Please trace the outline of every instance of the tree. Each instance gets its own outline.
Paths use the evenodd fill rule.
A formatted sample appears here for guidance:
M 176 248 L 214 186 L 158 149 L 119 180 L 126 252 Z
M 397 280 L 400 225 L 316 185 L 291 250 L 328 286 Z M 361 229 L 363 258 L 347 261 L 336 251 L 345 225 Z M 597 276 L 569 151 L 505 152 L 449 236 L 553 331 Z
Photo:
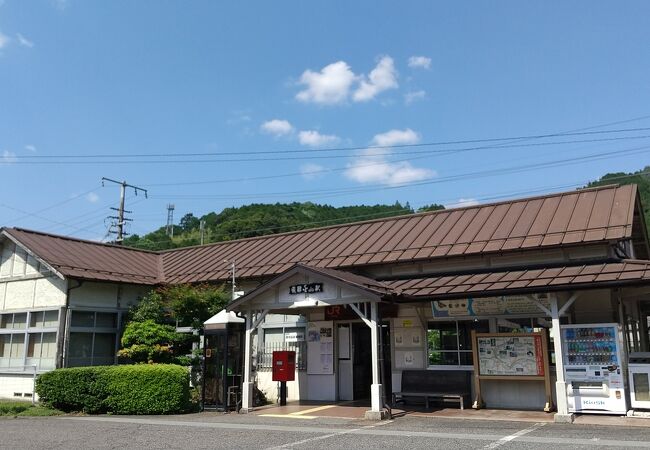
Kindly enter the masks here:
M 118 352 L 118 356 L 129 360 L 136 363 L 179 363 L 182 356 L 174 351 L 175 349 L 188 341 L 188 335 L 181 334 L 176 332 L 174 327 L 170 325 L 159 324 L 152 320 L 146 320 L 141 322 L 133 321 L 127 324 L 121 339 L 122 348 Z M 181 362 L 186 365 L 186 360 Z
M 199 228 L 200 223 L 200 219 L 194 216 L 193 213 L 186 213 L 181 219 L 179 223 L 182 230 L 186 232 Z
M 129 321 L 124 331 L 121 341 L 122 349 L 117 353 L 121 358 L 136 362 L 165 362 L 186 365 L 194 364 L 196 359 L 187 356 L 192 350 L 192 343 L 198 342 L 198 334 L 176 333 L 176 325 L 189 326 L 197 330 L 202 328 L 205 321 L 225 307 L 230 297 L 223 287 L 206 284 L 198 285 L 184 285 L 164 286 L 151 291 L 129 312 Z

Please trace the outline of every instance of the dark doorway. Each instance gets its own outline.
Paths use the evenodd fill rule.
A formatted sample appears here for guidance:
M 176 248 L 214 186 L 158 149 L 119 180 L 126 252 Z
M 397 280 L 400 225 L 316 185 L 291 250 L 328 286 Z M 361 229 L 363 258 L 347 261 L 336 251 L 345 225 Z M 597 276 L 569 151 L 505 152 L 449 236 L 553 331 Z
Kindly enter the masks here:
M 370 398 L 372 379 L 371 363 L 372 361 L 370 328 L 364 323 L 360 324 L 356 323 L 352 325 L 353 357 L 353 396 L 354 400 L 366 399 Z

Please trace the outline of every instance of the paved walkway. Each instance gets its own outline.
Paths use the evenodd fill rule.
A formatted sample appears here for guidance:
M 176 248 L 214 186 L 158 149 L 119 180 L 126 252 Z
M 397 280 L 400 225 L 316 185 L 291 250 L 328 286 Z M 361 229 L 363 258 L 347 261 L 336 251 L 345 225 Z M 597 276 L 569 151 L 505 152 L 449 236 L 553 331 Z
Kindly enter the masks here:
M 429 410 L 422 408 L 415 407 L 406 409 L 397 408 L 392 410 L 393 418 L 408 417 L 421 417 L 474 420 L 524 422 L 533 423 L 549 423 L 554 421 L 554 414 L 540 411 L 526 411 L 491 409 L 483 409 L 479 410 L 469 409 L 461 410 L 457 408 L 436 408 Z M 273 405 L 257 408 L 253 414 L 264 417 L 290 418 L 308 420 L 320 418 L 363 419 L 370 405 L 365 402 L 351 402 L 328 403 L 320 402 L 292 402 L 285 406 L 277 406 Z M 650 427 L 650 418 L 634 418 L 612 415 L 583 414 L 576 415 L 575 423 L 585 425 L 601 425 Z

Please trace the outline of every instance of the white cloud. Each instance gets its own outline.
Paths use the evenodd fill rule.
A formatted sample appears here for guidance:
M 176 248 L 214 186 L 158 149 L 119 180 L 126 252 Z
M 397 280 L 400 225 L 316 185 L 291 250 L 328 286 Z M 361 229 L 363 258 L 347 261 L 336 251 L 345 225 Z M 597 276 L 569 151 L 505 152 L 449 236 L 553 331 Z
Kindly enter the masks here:
M 96 193 L 92 192 L 91 192 L 86 195 L 86 200 L 90 202 L 90 203 L 94 203 L 98 202 L 100 198 Z
M 296 99 L 306 103 L 311 102 L 319 104 L 336 104 L 345 102 L 348 97 L 351 86 L 357 78 L 345 61 L 339 61 L 326 66 L 319 72 L 314 72 L 310 70 L 306 70 L 300 77 L 299 83 L 307 87 L 296 95 Z
M 345 176 L 354 181 L 365 184 L 368 183 L 378 183 L 393 186 L 422 180 L 433 177 L 436 173 L 430 169 L 413 167 L 411 163 L 403 161 L 399 162 L 391 162 L 386 159 L 386 155 L 377 155 L 377 150 L 373 149 L 367 149 L 355 162 L 350 164 L 345 172 Z
M 35 146 L 30 144 L 24 146 L 25 149 L 31 152 L 36 152 L 37 150 Z
M 419 91 L 414 91 L 406 93 L 404 96 L 404 100 L 407 105 L 419 100 L 423 100 L 426 96 L 426 91 L 422 90 L 417 90 Z
M 394 186 L 431 178 L 436 175 L 435 171 L 425 168 L 419 168 L 406 161 L 392 162 L 386 158 L 391 154 L 385 149 L 378 149 L 368 148 L 362 152 L 354 162 L 348 165 L 344 175 L 348 178 L 359 183 L 376 183 Z M 372 141 L 374 145 L 385 147 L 389 146 L 419 143 L 420 135 L 411 129 L 399 130 L 394 129 L 387 132 L 375 135 Z
M 1 32 L 0 33 L 0 49 L 2 49 L 8 45 L 11 40 L 9 37 Z
M 317 131 L 313 130 L 306 130 L 298 132 L 299 141 L 301 145 L 312 147 L 322 147 L 322 146 L 334 144 L 340 141 L 339 137 L 334 135 L 330 135 L 322 134 Z
M 16 36 L 18 40 L 19 44 L 25 47 L 32 48 L 34 47 L 34 43 L 31 41 L 25 38 L 22 34 L 18 33 Z
M 264 132 L 278 137 L 290 134 L 293 130 L 293 126 L 286 120 L 276 119 L 272 119 L 274 120 L 267 121 L 262 124 L 260 128 Z
M 309 163 L 303 164 L 300 168 L 300 172 L 302 177 L 307 180 L 312 180 L 318 178 L 323 175 L 325 168 L 317 164 Z
M 419 68 L 430 69 L 432 60 L 430 58 L 423 56 L 411 56 L 408 60 L 408 66 L 412 68 Z
M 473 198 L 460 198 L 457 202 L 445 205 L 444 205 L 446 209 L 453 208 L 468 207 L 477 205 L 480 203 L 477 199 Z
M 389 89 L 394 89 L 398 87 L 397 78 L 397 72 L 394 66 L 394 62 L 392 58 L 388 56 L 383 56 L 374 69 L 370 73 L 366 79 L 365 75 L 361 80 L 358 88 L 353 95 L 353 100 L 357 102 L 364 102 L 374 99 L 380 93 Z
M 402 130 L 394 129 L 387 132 L 375 135 L 372 141 L 372 144 L 378 146 L 390 146 L 410 144 L 417 144 L 420 140 L 420 135 L 416 132 L 409 128 Z
M 16 155 L 15 153 L 8 150 L 4 150 L 2 154 L 2 156 L 0 160 L 0 163 L 5 164 L 9 164 L 13 163 L 17 161 Z

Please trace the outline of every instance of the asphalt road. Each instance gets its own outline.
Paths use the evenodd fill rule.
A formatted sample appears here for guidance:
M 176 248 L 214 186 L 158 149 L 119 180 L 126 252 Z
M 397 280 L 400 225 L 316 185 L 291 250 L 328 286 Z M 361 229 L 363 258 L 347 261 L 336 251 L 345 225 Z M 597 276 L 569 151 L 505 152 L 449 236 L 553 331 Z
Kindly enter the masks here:
M 221 415 L 216 412 L 189 415 L 157 417 L 100 416 L 94 417 L 0 418 L 0 449 L 169 449 L 173 448 L 194 449 L 270 449 L 285 448 L 308 449 L 322 448 L 369 449 L 387 448 L 412 449 L 525 449 L 616 448 L 650 448 L 650 427 L 611 427 L 474 420 L 457 420 L 433 418 L 405 417 L 383 422 L 372 422 L 327 418 L 309 419 L 262 417 L 251 415 Z

